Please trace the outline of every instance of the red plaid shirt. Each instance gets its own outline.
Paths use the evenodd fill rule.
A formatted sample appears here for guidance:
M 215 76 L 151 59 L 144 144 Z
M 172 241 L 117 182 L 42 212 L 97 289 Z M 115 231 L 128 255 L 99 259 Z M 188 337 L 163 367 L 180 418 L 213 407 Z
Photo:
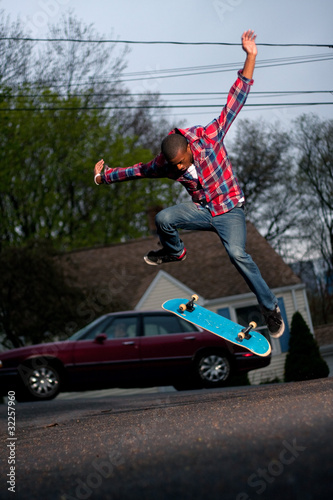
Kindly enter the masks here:
M 148 163 L 141 163 L 125 168 L 112 168 L 105 171 L 102 181 L 108 184 L 116 182 L 140 178 L 155 178 L 168 177 L 181 183 L 186 189 L 195 203 L 206 203 L 213 217 L 229 211 L 236 206 L 239 201 L 244 195 L 233 172 L 232 166 L 223 142 L 226 134 L 231 124 L 245 103 L 253 81 L 245 78 L 239 70 L 238 77 L 229 92 L 226 104 L 223 108 L 219 118 L 215 119 L 205 127 L 197 126 L 185 129 L 174 129 L 169 133 L 180 133 L 185 136 L 189 143 L 193 156 L 193 161 L 198 174 L 198 180 L 186 177 L 186 173 L 180 176 L 178 171 L 170 166 L 161 153 Z

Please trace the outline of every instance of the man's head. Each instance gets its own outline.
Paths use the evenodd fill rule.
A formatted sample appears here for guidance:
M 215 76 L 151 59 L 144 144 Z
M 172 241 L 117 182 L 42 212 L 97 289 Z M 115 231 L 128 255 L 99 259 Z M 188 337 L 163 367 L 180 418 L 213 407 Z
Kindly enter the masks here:
M 164 156 L 170 165 L 176 168 L 181 172 L 185 172 L 189 166 L 193 163 L 193 157 L 192 152 L 188 143 L 186 139 L 183 135 L 179 134 L 171 134 L 163 139 L 161 146 L 161 150 Z

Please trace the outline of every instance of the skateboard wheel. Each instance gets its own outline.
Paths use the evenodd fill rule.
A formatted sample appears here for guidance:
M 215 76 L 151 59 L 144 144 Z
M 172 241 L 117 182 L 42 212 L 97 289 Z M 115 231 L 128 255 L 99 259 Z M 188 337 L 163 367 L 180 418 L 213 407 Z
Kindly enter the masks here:
M 249 323 L 249 326 L 253 327 L 251 328 L 256 328 L 257 327 L 257 323 L 253 321 Z
M 199 297 L 197 294 L 193 294 L 192 296 L 192 300 L 194 301 L 198 301 Z
M 245 333 L 242 331 L 238 333 L 238 338 L 239 340 L 243 340 L 245 337 Z
M 186 305 L 184 304 L 180 304 L 179 309 L 182 313 L 183 312 L 186 310 Z

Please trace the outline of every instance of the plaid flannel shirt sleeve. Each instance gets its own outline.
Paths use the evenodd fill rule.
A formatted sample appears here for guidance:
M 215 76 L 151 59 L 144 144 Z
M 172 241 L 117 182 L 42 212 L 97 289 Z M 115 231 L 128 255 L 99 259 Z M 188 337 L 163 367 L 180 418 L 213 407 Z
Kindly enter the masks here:
M 103 176 L 103 182 L 107 184 L 143 178 L 150 178 L 167 177 L 166 164 L 163 154 L 160 154 L 151 161 L 147 163 L 139 163 L 129 167 L 123 168 L 110 168 L 106 170 Z
M 221 141 L 229 129 L 232 123 L 244 105 L 251 88 L 253 81 L 243 76 L 241 71 L 239 71 L 237 79 L 231 88 L 228 95 L 226 104 L 223 108 L 220 116 L 205 127 L 205 134 L 208 139 L 215 141 Z

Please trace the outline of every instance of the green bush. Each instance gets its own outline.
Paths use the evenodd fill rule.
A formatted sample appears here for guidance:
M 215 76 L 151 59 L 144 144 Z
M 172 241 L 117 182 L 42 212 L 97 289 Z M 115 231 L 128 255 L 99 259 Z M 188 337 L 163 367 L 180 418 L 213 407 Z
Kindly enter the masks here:
M 286 358 L 285 365 L 285 371 L 284 378 L 285 382 L 306 380 L 327 377 L 329 373 L 329 369 L 327 364 L 321 356 L 317 342 L 308 327 L 301 314 L 297 311 L 293 316 L 291 325 L 289 345 L 289 351 Z

